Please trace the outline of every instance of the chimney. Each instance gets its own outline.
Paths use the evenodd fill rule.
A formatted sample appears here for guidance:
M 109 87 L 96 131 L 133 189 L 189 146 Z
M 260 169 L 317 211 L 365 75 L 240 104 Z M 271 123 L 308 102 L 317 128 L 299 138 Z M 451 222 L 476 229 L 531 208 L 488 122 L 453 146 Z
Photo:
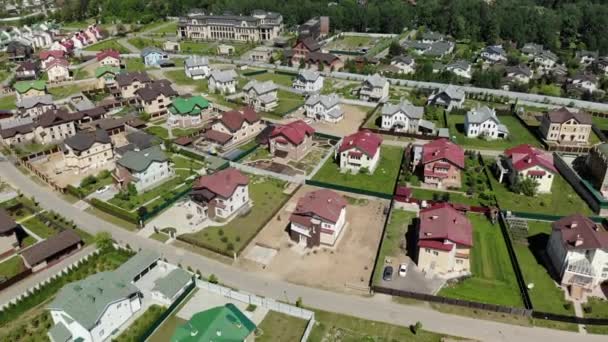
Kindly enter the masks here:
M 574 221 L 570 224 L 569 228 L 572 229 L 577 228 L 577 223 L 578 222 Z
M 581 234 L 577 234 L 577 235 L 574 246 L 577 247 L 582 245 L 584 241 L 583 238 L 579 235 Z
M 433 220 L 438 219 L 438 216 L 436 215 L 432 215 L 430 219 Z

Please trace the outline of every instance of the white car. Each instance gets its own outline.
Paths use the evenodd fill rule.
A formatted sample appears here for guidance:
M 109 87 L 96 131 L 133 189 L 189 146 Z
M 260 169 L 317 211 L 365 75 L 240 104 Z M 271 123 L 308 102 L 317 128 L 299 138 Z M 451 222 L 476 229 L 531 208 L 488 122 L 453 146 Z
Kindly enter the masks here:
M 105 186 L 104 186 L 96 190 L 96 193 L 100 194 L 105 192 L 106 191 L 110 189 L 111 188 L 107 185 Z
M 405 277 L 407 273 L 407 264 L 400 264 L 399 268 L 398 273 L 400 277 Z

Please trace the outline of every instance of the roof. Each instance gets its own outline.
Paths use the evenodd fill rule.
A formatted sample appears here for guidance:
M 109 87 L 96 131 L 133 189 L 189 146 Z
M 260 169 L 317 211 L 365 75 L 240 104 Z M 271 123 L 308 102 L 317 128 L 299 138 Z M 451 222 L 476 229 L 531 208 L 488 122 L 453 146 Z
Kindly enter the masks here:
M 506 69 L 506 73 L 508 74 L 521 75 L 529 77 L 532 76 L 532 72 L 530 68 L 528 66 L 524 65 L 518 65 L 514 66 L 507 66 Z
M 153 135 L 146 133 L 142 131 L 135 131 L 125 135 L 128 142 L 136 147 L 141 150 L 148 148 L 159 143 L 159 139 Z
M 58 58 L 62 58 L 65 56 L 65 52 L 62 50 L 49 50 L 45 51 L 41 51 L 39 54 L 39 59 L 41 60 L 45 60 L 50 57 Z
M 434 40 L 432 41 L 440 40 L 444 39 L 445 36 L 442 34 L 437 32 L 431 31 L 427 31 L 429 32 L 423 32 L 421 36 L 423 40 Z
M 271 80 L 263 82 L 262 82 L 255 80 L 250 80 L 242 89 L 246 92 L 253 89 L 255 93 L 259 95 L 275 91 L 278 89 L 277 85 L 272 81 Z
M 320 73 L 312 70 L 306 69 L 302 69 L 298 74 L 297 78 L 305 82 L 315 82 L 321 75 Z
M 436 240 L 440 241 L 447 240 L 457 244 L 472 247 L 473 245 L 473 228 L 471 223 L 467 217 L 446 202 L 439 205 L 426 209 L 420 211 L 419 245 L 424 246 L 423 241 L 428 240 Z M 432 247 L 428 244 L 426 247 L 441 249 L 439 246 Z
M 163 95 L 169 97 L 177 96 L 179 94 L 171 86 L 171 82 L 165 79 L 160 80 L 155 80 L 147 84 L 142 88 L 137 89 L 134 94 L 138 95 L 143 101 L 151 101 L 157 99 L 158 96 Z
M 99 61 L 101 61 L 107 57 L 115 58 L 116 59 L 120 60 L 120 53 L 117 51 L 112 49 L 109 49 L 98 52 L 96 55 L 96 59 Z
M 28 60 L 19 64 L 19 66 L 16 70 L 17 72 L 30 71 L 36 71 L 37 69 L 37 65 L 31 61 Z
M 484 52 L 491 54 L 502 55 L 500 56 L 505 56 L 506 54 L 502 46 L 500 45 L 489 45 L 491 46 L 487 46 L 484 50 Z
M 61 67 L 67 69 L 69 66 L 69 62 L 66 60 L 62 58 L 57 58 L 45 64 L 46 70 L 48 70 L 54 67 Z
M 376 74 L 367 77 L 364 81 L 366 83 L 375 88 L 380 87 L 384 87 L 384 85 L 388 82 L 387 79 L 383 77 L 376 73 Z
M 121 279 L 127 279 L 130 281 L 132 281 L 134 277 L 140 274 L 152 264 L 160 259 L 160 253 L 156 251 L 150 250 L 142 250 L 128 260 L 120 266 L 114 271 Z
M 560 232 L 561 241 L 565 245 L 567 249 L 581 249 L 585 250 L 590 249 L 608 249 L 608 232 L 603 225 L 596 223 L 587 217 L 580 214 L 576 214 L 559 219 L 552 223 L 552 230 Z
M 219 196 L 225 198 L 231 197 L 237 187 L 248 185 L 249 181 L 248 177 L 236 169 L 234 168 L 228 168 L 209 175 L 201 176 L 193 185 L 193 189 L 198 190 L 206 189 Z
M 21 255 L 30 266 L 33 266 L 50 258 L 82 242 L 81 238 L 74 230 L 66 229 L 55 235 L 35 244 L 21 252 Z
M 223 145 L 230 141 L 232 139 L 232 135 L 218 131 L 212 129 L 204 132 L 203 135 L 206 140 L 209 140 L 220 144 Z
M 438 90 L 438 94 L 443 94 L 447 95 L 450 99 L 459 100 L 463 99 L 465 97 L 465 93 L 462 89 L 457 87 L 453 85 L 448 85 L 442 89 Z
M 1 208 L 0 209 L 0 234 L 10 232 L 17 228 L 18 226 L 14 219 L 9 215 L 5 209 Z
M 518 171 L 522 171 L 532 167 L 539 166 L 553 173 L 558 173 L 553 161 L 553 155 L 549 153 L 527 144 L 523 144 L 512 148 L 505 150 L 504 154 L 511 159 L 513 167 Z
M 87 150 L 96 143 L 106 144 L 110 144 L 111 140 L 107 132 L 101 129 L 98 129 L 94 132 L 90 132 L 82 131 L 78 132 L 74 135 L 65 139 L 64 142 L 65 144 L 74 150 L 79 151 L 83 151 Z
M 217 82 L 224 83 L 233 81 L 237 76 L 236 72 L 232 69 L 227 69 L 229 70 L 212 70 L 210 74 L 210 78 L 212 78 Z
M 240 111 L 234 110 L 228 111 L 223 113 L 219 119 L 220 122 L 231 131 L 234 132 L 238 131 L 242 126 L 245 121 L 251 124 L 260 120 L 259 115 L 250 107 L 243 107 Z
M 59 109 L 50 109 L 48 110 L 38 117 L 37 126 L 44 127 L 48 127 L 69 122 L 73 121 L 78 119 L 78 115 L 70 113 L 65 109 L 61 108 Z
M 327 222 L 336 223 L 338 220 L 343 209 L 345 209 L 347 205 L 347 201 L 339 194 L 334 191 L 327 189 L 321 189 L 319 190 L 309 192 L 299 199 L 290 220 L 300 223 L 310 222 L 311 219 L 315 218 L 319 218 Z M 310 224 L 303 224 L 306 226 L 310 226 Z
M 559 108 L 561 109 L 554 110 L 549 112 L 545 115 L 551 123 L 558 123 L 560 124 L 572 119 L 576 120 L 580 124 L 585 124 L 592 125 L 592 116 L 583 111 L 575 112 L 571 111 L 564 107 Z
M 368 130 L 361 130 L 345 137 L 344 136 L 342 143 L 339 148 L 338 152 L 340 153 L 347 150 L 356 149 L 366 154 L 370 158 L 374 156 L 380 148 L 383 139 L 381 135 L 373 133 Z
M 152 81 L 149 76 L 146 72 L 128 72 L 126 73 L 121 73 L 116 76 L 116 82 L 117 82 L 119 86 L 126 86 L 131 84 L 136 81 L 138 81 L 141 83 L 148 83 Z
M 309 97 L 305 102 L 305 104 L 309 106 L 313 106 L 319 103 L 326 109 L 329 109 L 340 104 L 340 98 L 337 94 L 333 93 L 334 94 L 324 95 L 315 94 Z
M 203 66 L 208 66 L 209 62 L 208 58 L 202 56 L 194 55 L 195 56 L 191 56 L 185 60 L 185 67 L 187 68 Z
M 146 149 L 138 151 L 131 150 L 126 152 L 117 162 L 120 165 L 128 169 L 136 172 L 140 172 L 144 171 L 154 162 L 158 162 L 162 163 L 169 159 L 159 146 L 153 146 Z
M 25 134 L 29 133 L 33 131 L 34 125 L 33 123 L 26 123 L 20 125 L 2 129 L 0 131 L 0 136 L 3 138 L 9 138 L 13 137 L 18 134 Z
M 158 54 L 165 55 L 166 53 L 162 50 L 160 48 L 154 47 L 146 47 L 141 50 L 140 54 L 142 57 L 146 57 L 147 55 L 154 54 Z
M 456 60 L 447 65 L 446 68 L 451 69 L 458 69 L 465 70 L 465 71 L 470 69 L 471 65 L 470 63 L 464 60 Z
M 16 91 L 20 93 L 24 93 L 30 90 L 31 89 L 39 90 L 40 91 L 45 91 L 46 87 L 46 82 L 41 80 L 36 80 L 34 81 L 22 81 L 16 82 L 13 86 Z
M 192 280 L 192 275 L 186 271 L 180 268 L 176 268 L 169 272 L 165 277 L 155 280 L 155 284 L 151 291 L 159 292 L 168 298 L 172 298 L 187 284 Z
M 444 159 L 450 162 L 456 166 L 462 169 L 465 167 L 464 154 L 464 149 L 445 138 L 441 138 L 423 145 L 422 163 L 425 164 Z
M 311 136 L 314 134 L 315 130 L 305 122 L 303 120 L 299 120 L 283 125 L 276 125 L 270 135 L 270 139 L 279 136 L 283 136 L 293 144 L 298 145 L 304 141 L 306 136 Z
M 112 73 L 110 74 L 118 75 L 121 71 L 122 70 L 118 67 L 108 65 L 104 65 L 95 69 L 95 77 L 98 78 L 102 76 L 107 73 Z
M 169 111 L 174 114 L 181 115 L 200 115 L 201 110 L 205 109 L 209 107 L 209 101 L 201 96 L 195 96 L 187 97 L 181 96 L 172 100 L 172 102 L 169 107 Z
M 332 63 L 337 60 L 341 60 L 336 55 L 328 53 L 316 52 L 311 52 L 306 55 L 306 61 L 310 63 L 317 63 L 321 62 L 328 65 L 332 64 Z
M 54 102 L 52 96 L 53 95 L 47 94 L 40 96 L 30 96 L 21 98 L 17 103 L 17 107 L 27 109 L 32 108 L 40 104 L 43 105 L 50 105 L 54 104 Z
M 474 123 L 479 124 L 486 122 L 488 120 L 492 120 L 498 124 L 500 123 L 496 115 L 495 110 L 490 108 L 487 106 L 482 106 L 471 110 L 467 112 L 466 117 L 466 121 L 470 123 Z
M 303 39 L 299 39 L 296 43 L 296 47 L 298 44 L 302 44 L 309 52 L 315 52 L 320 50 L 320 46 L 318 42 L 311 37 L 307 37 Z
M 408 65 L 409 65 L 415 62 L 414 59 L 408 56 L 395 56 L 391 61 L 391 62 L 402 63 Z
M 385 103 L 382 108 L 381 112 L 383 116 L 392 116 L 398 113 L 402 113 L 406 116 L 411 119 L 422 119 L 424 112 L 424 107 L 420 107 L 412 105 L 409 101 L 403 101 L 398 104 L 393 104 Z
M 233 342 L 240 341 L 244 341 L 256 328 L 255 324 L 248 318 L 232 303 L 227 304 L 194 314 L 188 322 L 177 328 L 171 338 L 171 342 L 191 342 L 228 341 Z
M 67 342 L 71 340 L 72 338 L 72 334 L 62 322 L 60 322 L 56 324 L 47 332 L 51 335 L 53 341 L 56 342 Z

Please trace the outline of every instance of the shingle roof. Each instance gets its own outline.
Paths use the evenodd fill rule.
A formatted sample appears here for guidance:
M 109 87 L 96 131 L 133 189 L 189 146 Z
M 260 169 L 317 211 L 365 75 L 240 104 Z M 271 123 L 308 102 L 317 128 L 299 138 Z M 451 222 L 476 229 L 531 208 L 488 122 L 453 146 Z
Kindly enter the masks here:
M 584 250 L 591 249 L 608 249 L 608 232 L 603 225 L 594 222 L 587 217 L 580 214 L 576 214 L 562 218 L 552 223 L 552 227 L 553 231 L 559 231 L 562 242 L 567 249 L 580 249 Z
M 279 136 L 283 136 L 293 144 L 298 145 L 303 142 L 306 136 L 311 136 L 314 134 L 315 130 L 305 122 L 302 120 L 298 120 L 287 124 L 275 126 L 273 130 L 270 135 L 270 139 Z
M 160 80 L 156 80 L 149 83 L 135 91 L 135 94 L 139 96 L 142 100 L 147 101 L 151 101 L 157 99 L 158 96 L 163 95 L 169 97 L 177 96 L 179 94 L 171 86 L 171 82 L 165 79 Z
M 9 138 L 13 137 L 18 134 L 26 134 L 32 132 L 34 128 L 34 124 L 32 123 L 27 123 L 20 125 L 2 129 L 0 131 L 0 136 L 3 138 Z
M 238 186 L 246 186 L 249 182 L 248 177 L 236 169 L 234 168 L 228 168 L 209 175 L 201 176 L 193 185 L 193 190 L 203 190 L 205 189 L 224 198 L 230 198 Z
M 423 145 L 423 150 L 422 163 L 424 164 L 443 159 L 447 160 L 459 168 L 464 169 L 465 165 L 464 156 L 464 149 L 445 138 L 441 138 Z
M 381 112 L 383 116 L 392 116 L 398 113 L 404 113 L 408 118 L 415 119 L 422 119 L 424 112 L 424 107 L 419 107 L 413 105 L 407 101 L 403 101 L 398 104 L 391 104 L 387 103 L 383 105 Z
M 299 199 L 296 207 L 290 219 L 299 223 L 310 223 L 310 219 L 317 217 L 327 222 L 336 223 L 340 216 L 342 209 L 346 208 L 347 202 L 341 195 L 331 190 L 325 189 L 318 190 L 309 192 Z M 310 224 L 303 224 L 306 226 L 310 226 Z
M 185 67 L 187 68 L 203 66 L 208 66 L 209 62 L 208 58 L 202 56 L 194 55 L 196 56 L 191 56 L 185 60 Z
M 62 50 L 49 50 L 45 51 L 41 51 L 39 54 L 40 61 L 41 60 L 45 60 L 50 57 L 58 58 L 62 58 L 65 56 L 65 52 Z
M 262 82 L 255 80 L 250 80 L 243 88 L 244 92 L 249 92 L 249 90 L 253 89 L 256 94 L 260 95 L 268 93 L 274 91 L 276 91 L 278 88 L 274 82 L 269 80 L 269 81 Z
M 119 86 L 126 86 L 136 81 L 138 81 L 142 83 L 148 83 L 152 81 L 149 76 L 146 72 L 129 72 L 125 73 L 121 73 L 116 76 L 116 82 L 117 82 Z
M 508 74 L 521 75 L 529 77 L 532 76 L 532 72 L 530 68 L 525 65 L 517 65 L 515 66 L 508 66 L 506 69 L 506 73 Z
M 470 63 L 464 60 L 456 60 L 458 61 L 454 61 L 446 66 L 446 68 L 452 69 L 456 69 L 467 70 L 471 67 Z
M 58 322 L 60 323 L 55 324 L 48 332 L 51 336 L 54 342 L 67 342 L 71 340 L 72 338 L 72 334 L 62 322 Z
M 344 138 L 339 148 L 338 152 L 340 153 L 347 150 L 356 149 L 365 154 L 370 158 L 374 156 L 380 148 L 383 139 L 381 135 L 373 133 L 368 130 L 362 130 L 345 137 Z
M 232 135 L 218 131 L 212 129 L 204 132 L 203 135 L 206 140 L 209 140 L 220 144 L 223 145 L 230 141 L 232 139 Z
M 99 61 L 101 61 L 107 57 L 111 57 L 120 60 L 120 53 L 117 51 L 112 49 L 108 49 L 98 52 L 96 55 L 96 59 Z
M 38 96 L 34 96 L 24 97 L 20 99 L 17 103 L 17 107 L 20 108 L 27 109 L 32 108 L 40 104 L 41 105 L 50 105 L 54 103 L 52 96 L 53 95 L 47 94 L 46 95 Z
M 259 115 L 250 107 L 245 107 L 240 110 L 241 111 L 233 110 L 223 113 L 219 119 L 230 131 L 235 132 L 239 130 L 242 126 L 245 121 L 251 124 L 260 120 Z
M 164 162 L 169 159 L 159 146 L 153 146 L 146 149 L 138 151 L 128 151 L 116 162 L 120 165 L 130 170 L 137 172 L 141 172 L 145 170 L 154 162 Z
M 458 244 L 471 247 L 473 246 L 473 228 L 471 223 L 466 216 L 447 203 L 443 203 L 436 206 L 420 211 L 419 247 L 430 247 L 440 249 L 435 246 L 425 245 L 424 240 L 434 240 L 438 242 L 442 242 L 446 239 Z
M 5 209 L 1 208 L 0 209 L 0 234 L 2 234 L 13 231 L 18 226 L 14 219 L 7 213 Z
M 467 112 L 466 117 L 466 121 L 470 123 L 474 123 L 479 124 L 486 122 L 488 120 L 493 120 L 496 124 L 500 124 L 500 122 L 496 116 L 495 111 L 487 106 L 482 106 L 471 110 Z
M 52 109 L 48 110 L 38 117 L 38 122 L 37 120 L 36 126 L 44 127 L 48 127 L 69 122 L 77 120 L 79 116 L 68 112 L 66 109 L 61 108 L 59 109 Z
M 220 341 L 244 341 L 256 328 L 255 324 L 248 318 L 232 303 L 228 303 L 223 306 L 219 306 L 205 311 L 194 314 L 190 320 L 182 326 L 178 327 L 171 338 L 171 342 L 195 342 Z
M 316 94 L 308 98 L 305 103 L 306 105 L 313 106 L 317 104 L 317 103 L 321 103 L 321 104 L 324 108 L 329 109 L 337 105 L 339 105 L 340 101 L 340 97 L 336 94 L 334 93 L 332 94 L 326 95 L 322 95 Z
M 380 87 L 384 87 L 384 85 L 388 82 L 386 78 L 383 77 L 378 74 L 373 74 L 375 75 L 369 76 L 363 81 L 366 83 L 375 88 Z
M 201 111 L 209 107 L 209 103 L 206 99 L 201 96 L 192 96 L 190 97 L 178 97 L 173 99 L 169 107 L 169 111 L 174 114 L 181 115 L 199 115 Z
M 297 45 L 301 43 L 309 52 L 314 52 L 320 50 L 320 46 L 317 41 L 310 37 L 306 37 L 306 38 L 300 40 L 295 44 Z
M 110 144 L 111 140 L 107 132 L 101 129 L 98 129 L 94 132 L 83 132 L 85 131 L 78 132 L 74 135 L 65 139 L 64 142 L 66 145 L 77 151 L 83 151 L 87 150 L 96 143 L 106 144 Z
M 448 85 L 444 87 L 445 88 L 439 90 L 438 93 L 442 93 L 446 94 L 449 98 L 456 100 L 459 100 L 465 97 L 465 93 L 462 89 L 452 85 Z
M 532 167 L 539 166 L 553 173 L 557 173 L 557 169 L 554 165 L 553 156 L 550 152 L 546 152 L 530 145 L 526 144 L 522 144 L 512 148 L 505 150 L 504 154 L 511 159 L 514 168 L 518 171 L 522 171 Z
M 332 64 L 335 61 L 340 59 L 336 55 L 329 53 L 315 52 L 311 52 L 306 55 L 306 61 L 309 63 L 313 63 L 317 64 L 317 63 L 321 62 L 328 65 Z
M 30 61 L 27 61 L 20 63 L 18 68 L 16 70 L 17 72 L 30 71 L 36 71 L 37 69 L 37 65 Z
M 70 248 L 82 242 L 81 238 L 74 230 L 66 229 L 55 235 L 40 242 L 35 244 L 21 252 L 21 255 L 27 263 L 28 265 L 33 266 Z
M 192 275 L 186 271 L 180 268 L 176 268 L 167 274 L 166 276 L 159 279 L 155 280 L 155 284 L 152 290 L 159 292 L 165 296 L 170 299 L 174 297 L 186 284 L 192 280 Z
M 592 119 L 590 115 L 583 111 L 575 112 L 571 111 L 564 107 L 562 107 L 559 109 L 551 111 L 546 114 L 547 117 L 551 123 L 563 123 L 571 119 L 575 119 L 578 123 L 583 124 L 587 124 L 592 125 Z
M 146 47 L 142 49 L 140 54 L 143 58 L 144 57 L 150 54 L 158 54 L 165 55 L 166 53 L 162 50 L 156 47 Z
M 229 70 L 212 70 L 210 74 L 210 78 L 212 78 L 217 82 L 224 83 L 233 81 L 237 76 L 236 72 L 231 69 L 227 69 Z
M 301 80 L 305 82 L 315 82 L 321 75 L 320 73 L 312 70 L 305 69 L 300 71 L 297 77 Z

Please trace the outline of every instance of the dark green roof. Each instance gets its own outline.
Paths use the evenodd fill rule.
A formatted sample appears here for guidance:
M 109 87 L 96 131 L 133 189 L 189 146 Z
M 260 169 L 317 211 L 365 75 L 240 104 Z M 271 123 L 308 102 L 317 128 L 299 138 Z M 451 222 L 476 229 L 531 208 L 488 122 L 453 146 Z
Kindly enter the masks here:
M 33 81 L 24 81 L 16 82 L 14 85 L 15 90 L 20 93 L 24 93 L 32 89 L 43 91 L 46 89 L 46 82 L 41 80 L 37 80 Z
M 102 76 L 107 73 L 110 73 L 116 75 L 121 71 L 119 67 L 109 66 L 102 66 L 95 69 L 95 77 L 98 78 Z
M 197 313 L 185 324 L 177 328 L 172 337 L 170 342 L 207 342 L 212 341 L 217 342 L 228 341 L 232 342 L 243 341 L 254 331 L 256 327 L 254 323 L 243 314 L 237 307 L 230 303 L 228 304 Z
M 169 159 L 159 146 L 152 146 L 152 147 L 139 151 L 128 151 L 116 162 L 120 165 L 128 169 L 133 171 L 140 172 L 146 170 L 152 162 L 164 162 Z
M 209 101 L 204 98 L 200 96 L 193 96 L 191 97 L 178 97 L 174 99 L 169 107 L 169 111 L 174 114 L 181 115 L 199 115 L 203 109 L 209 108 Z

